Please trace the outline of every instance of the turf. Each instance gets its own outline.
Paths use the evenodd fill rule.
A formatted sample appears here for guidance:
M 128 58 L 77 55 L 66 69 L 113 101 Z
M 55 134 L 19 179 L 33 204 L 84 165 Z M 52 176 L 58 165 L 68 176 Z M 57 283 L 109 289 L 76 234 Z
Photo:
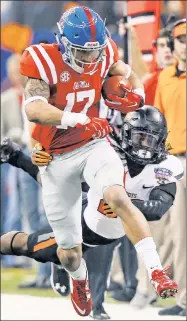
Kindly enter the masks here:
M 2 268 L 1 271 L 1 292 L 3 293 L 29 295 L 40 297 L 60 297 L 51 289 L 19 289 L 17 285 L 21 282 L 31 280 L 29 281 L 34 280 L 36 273 L 37 272 L 33 269 L 29 270 L 25 269 L 6 269 Z M 171 306 L 175 304 L 175 299 L 171 298 L 172 299 L 167 299 L 165 300 L 159 299 L 157 303 L 156 302 L 156 306 L 163 307 Z M 111 295 L 107 293 L 106 300 L 106 302 L 111 303 L 116 303 L 116 301 L 109 296 Z M 121 304 L 125 304 L 122 301 Z

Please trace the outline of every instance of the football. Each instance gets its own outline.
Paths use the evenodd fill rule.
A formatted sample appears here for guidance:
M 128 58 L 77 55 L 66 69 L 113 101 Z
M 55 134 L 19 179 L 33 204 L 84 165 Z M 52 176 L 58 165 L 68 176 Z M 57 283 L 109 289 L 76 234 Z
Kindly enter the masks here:
M 127 79 L 126 79 L 122 76 L 121 76 L 115 75 L 117 76 L 112 76 L 106 79 L 103 84 L 102 89 L 102 95 L 104 99 L 106 99 L 108 98 L 108 94 L 111 94 L 122 98 L 126 96 L 125 95 L 124 91 L 120 86 L 120 82 L 123 82 L 127 88 L 131 90 L 132 88 L 132 87 Z

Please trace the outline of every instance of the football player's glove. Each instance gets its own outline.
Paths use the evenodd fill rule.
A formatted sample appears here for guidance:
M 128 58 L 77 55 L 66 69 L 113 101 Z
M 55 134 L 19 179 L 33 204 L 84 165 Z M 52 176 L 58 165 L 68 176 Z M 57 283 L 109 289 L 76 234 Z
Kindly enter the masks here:
M 37 143 L 34 147 L 31 153 L 31 157 L 32 163 L 38 166 L 47 166 L 52 160 L 52 156 L 44 151 L 44 150 L 43 146 L 39 143 Z
M 90 122 L 84 125 L 78 124 L 75 126 L 78 128 L 83 128 L 84 126 L 86 133 L 87 137 L 96 138 L 103 138 L 109 134 L 112 130 L 112 129 L 109 124 L 107 120 L 105 119 L 104 119 L 93 117 L 94 118 L 90 118 Z
M 124 114 L 134 111 L 138 108 L 143 106 L 144 105 L 144 101 L 143 97 L 131 90 L 126 86 L 122 83 L 120 83 L 120 87 L 123 89 L 124 93 L 124 97 L 122 98 L 118 96 L 110 94 L 107 95 L 107 98 L 109 98 L 104 100 L 105 104 L 110 108 L 115 109 L 119 111 Z
M 10 138 L 5 137 L 0 145 L 0 163 L 6 163 L 19 152 L 20 152 L 21 149 L 20 146 L 12 141 L 11 140 Z

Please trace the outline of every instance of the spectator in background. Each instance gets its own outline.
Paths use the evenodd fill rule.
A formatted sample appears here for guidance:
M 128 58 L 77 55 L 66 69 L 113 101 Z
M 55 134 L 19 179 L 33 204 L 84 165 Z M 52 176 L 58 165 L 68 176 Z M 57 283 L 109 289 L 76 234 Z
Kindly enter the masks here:
M 155 52 L 155 56 L 156 64 L 157 66 L 155 71 L 151 73 L 146 76 L 144 76 L 144 86 L 146 95 L 146 99 L 145 103 L 148 104 L 154 105 L 154 101 L 158 79 L 159 76 L 161 71 L 174 63 L 174 59 L 171 50 L 169 40 L 169 31 L 166 29 L 161 29 L 158 36 L 157 40 L 154 42 Z
M 154 58 L 155 62 L 154 64 L 153 71 L 149 72 L 148 68 L 142 57 L 141 51 L 139 47 L 136 32 L 133 26 L 129 24 L 125 24 L 121 21 L 119 24 L 119 33 L 120 37 L 117 38 L 117 42 L 119 46 L 119 49 L 123 57 L 123 49 L 124 41 L 123 37 L 127 30 L 129 33 L 131 49 L 131 55 L 130 59 L 132 63 L 133 68 L 138 75 L 143 81 L 146 95 L 146 99 L 145 103 L 148 104 L 154 105 L 154 99 L 159 75 L 162 70 L 167 67 L 171 65 L 174 61 L 173 55 L 172 55 L 169 43 L 169 31 L 165 28 L 160 30 L 158 37 L 153 43 L 154 47 Z
M 168 145 L 170 149 L 170 153 L 178 157 L 181 161 L 183 165 L 186 174 L 186 20 L 179 22 L 173 27 L 172 32 L 174 51 L 174 55 L 177 60 L 176 63 L 162 71 L 159 77 L 155 100 L 155 105 L 164 115 L 167 121 L 168 129 Z M 171 230 L 167 237 L 172 239 L 173 247 L 172 251 L 173 261 L 173 267 L 174 277 L 179 286 L 179 292 L 177 296 L 177 305 L 170 308 L 164 309 L 159 312 L 160 315 L 177 315 L 186 316 L 186 260 L 185 256 L 186 250 L 186 181 L 178 182 L 176 200 L 173 207 L 170 211 L 170 228 Z

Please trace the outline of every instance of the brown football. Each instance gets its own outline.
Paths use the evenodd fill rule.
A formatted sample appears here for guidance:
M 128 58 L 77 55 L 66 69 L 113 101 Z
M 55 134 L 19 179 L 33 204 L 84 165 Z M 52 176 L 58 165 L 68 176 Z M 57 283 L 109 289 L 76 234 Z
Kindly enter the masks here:
M 126 79 L 122 76 L 112 76 L 108 78 L 104 81 L 102 88 L 102 94 L 104 99 L 108 98 L 108 94 L 111 94 L 122 98 L 125 96 L 124 91 L 120 86 L 120 82 L 123 82 L 128 89 L 132 89 L 132 87 L 127 79 Z

